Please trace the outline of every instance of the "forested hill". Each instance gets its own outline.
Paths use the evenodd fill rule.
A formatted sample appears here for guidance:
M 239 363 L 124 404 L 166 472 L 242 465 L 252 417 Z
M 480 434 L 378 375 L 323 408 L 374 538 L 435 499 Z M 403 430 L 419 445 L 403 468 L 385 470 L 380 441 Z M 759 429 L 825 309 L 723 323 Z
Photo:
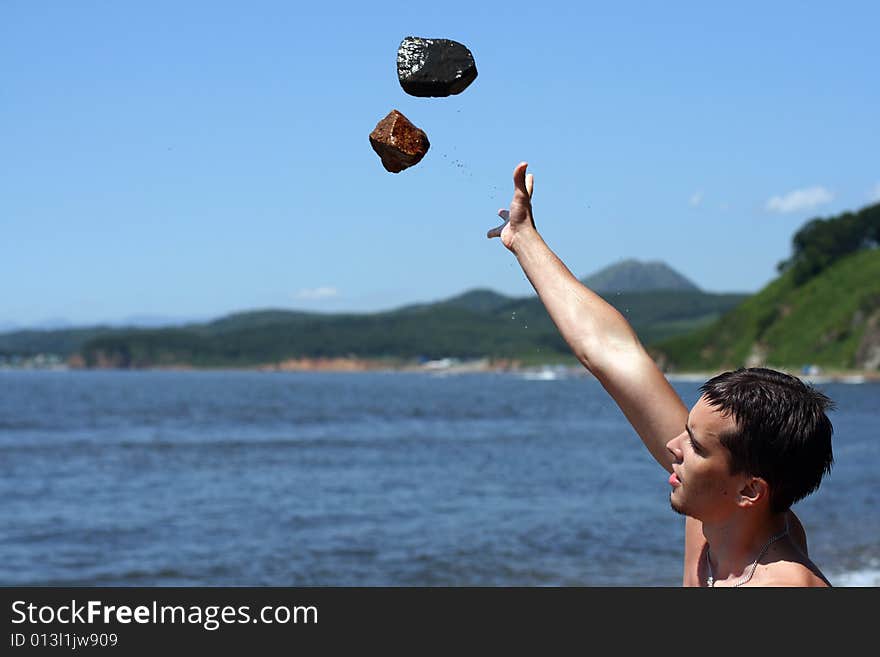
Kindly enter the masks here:
M 814 365 L 830 369 L 847 369 L 874 371 L 880 369 L 880 217 L 880 203 L 855 212 L 808 222 L 793 236 L 791 257 L 779 264 L 780 276 L 759 292 L 712 324 L 689 335 L 676 337 L 655 345 L 655 356 L 671 370 L 713 370 L 752 365 L 765 365 L 791 369 Z
M 0 335 L 0 354 L 34 354 L 52 350 L 89 367 L 135 368 L 160 366 L 243 367 L 277 363 L 296 358 L 349 358 L 403 360 L 450 358 L 516 359 L 525 362 L 561 362 L 572 357 L 537 297 L 512 298 L 487 289 L 477 289 L 442 301 L 408 306 L 387 312 L 366 314 L 323 314 L 273 310 L 239 313 L 205 323 L 162 329 L 95 329 L 72 331 L 26 331 Z M 626 316 L 647 344 L 706 325 L 743 300 L 746 295 L 667 290 L 611 294 L 606 298 Z

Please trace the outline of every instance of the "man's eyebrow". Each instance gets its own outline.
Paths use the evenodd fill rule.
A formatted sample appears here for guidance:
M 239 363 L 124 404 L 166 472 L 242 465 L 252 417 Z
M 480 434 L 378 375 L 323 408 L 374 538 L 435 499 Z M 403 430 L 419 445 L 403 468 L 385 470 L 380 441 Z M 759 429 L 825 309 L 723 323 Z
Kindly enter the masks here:
M 702 448 L 701 444 L 696 440 L 692 431 L 688 424 L 686 422 L 685 429 L 689 436 L 692 444 L 697 448 L 700 449 Z

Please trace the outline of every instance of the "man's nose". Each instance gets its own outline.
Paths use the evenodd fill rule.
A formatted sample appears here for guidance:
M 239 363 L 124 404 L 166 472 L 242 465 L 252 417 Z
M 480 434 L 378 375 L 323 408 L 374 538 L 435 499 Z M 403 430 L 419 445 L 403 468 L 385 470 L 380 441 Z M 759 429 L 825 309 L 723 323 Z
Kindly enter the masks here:
M 669 441 L 666 445 L 667 449 L 672 453 L 677 460 L 681 460 L 683 455 L 681 447 L 682 440 L 685 433 L 683 432 L 677 436 Z

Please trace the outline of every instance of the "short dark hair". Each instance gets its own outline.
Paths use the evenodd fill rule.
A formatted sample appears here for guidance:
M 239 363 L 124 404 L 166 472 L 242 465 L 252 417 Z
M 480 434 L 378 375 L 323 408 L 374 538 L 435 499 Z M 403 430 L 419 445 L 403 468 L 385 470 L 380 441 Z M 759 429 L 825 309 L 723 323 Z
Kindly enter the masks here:
M 786 511 L 793 504 L 818 489 L 824 475 L 830 473 L 833 457 L 831 440 L 833 427 L 825 411 L 834 409 L 834 403 L 827 396 L 793 376 L 767 368 L 742 368 L 717 375 L 701 386 L 700 390 L 709 404 L 727 414 L 731 414 L 738 428 L 720 437 L 721 443 L 730 451 L 730 474 L 743 472 L 766 479 L 770 488 L 770 507 L 775 512 Z

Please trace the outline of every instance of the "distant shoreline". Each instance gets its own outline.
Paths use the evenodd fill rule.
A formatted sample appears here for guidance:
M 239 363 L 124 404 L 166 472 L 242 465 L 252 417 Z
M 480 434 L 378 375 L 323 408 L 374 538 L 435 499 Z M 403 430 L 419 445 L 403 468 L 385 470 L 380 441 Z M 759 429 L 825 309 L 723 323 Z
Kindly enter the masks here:
M 132 368 L 99 367 L 88 368 L 78 363 L 72 365 L 65 363 L 42 366 L 0 366 L 0 371 L 176 371 L 217 372 L 230 371 L 275 373 L 286 372 L 325 372 L 348 373 L 371 372 L 403 372 L 445 375 L 475 373 L 508 373 L 524 375 L 529 378 L 540 379 L 583 377 L 593 377 L 583 366 L 555 362 L 542 364 L 526 364 L 514 359 L 460 359 L 448 358 L 430 361 L 417 362 L 351 358 L 297 358 L 274 363 L 237 367 L 233 366 L 201 367 L 185 365 L 156 366 Z M 880 371 L 834 370 L 805 373 L 789 368 L 768 366 L 769 368 L 788 373 L 809 384 L 838 383 L 880 383 Z M 704 382 L 722 370 L 715 371 L 666 372 L 665 376 L 671 382 Z

